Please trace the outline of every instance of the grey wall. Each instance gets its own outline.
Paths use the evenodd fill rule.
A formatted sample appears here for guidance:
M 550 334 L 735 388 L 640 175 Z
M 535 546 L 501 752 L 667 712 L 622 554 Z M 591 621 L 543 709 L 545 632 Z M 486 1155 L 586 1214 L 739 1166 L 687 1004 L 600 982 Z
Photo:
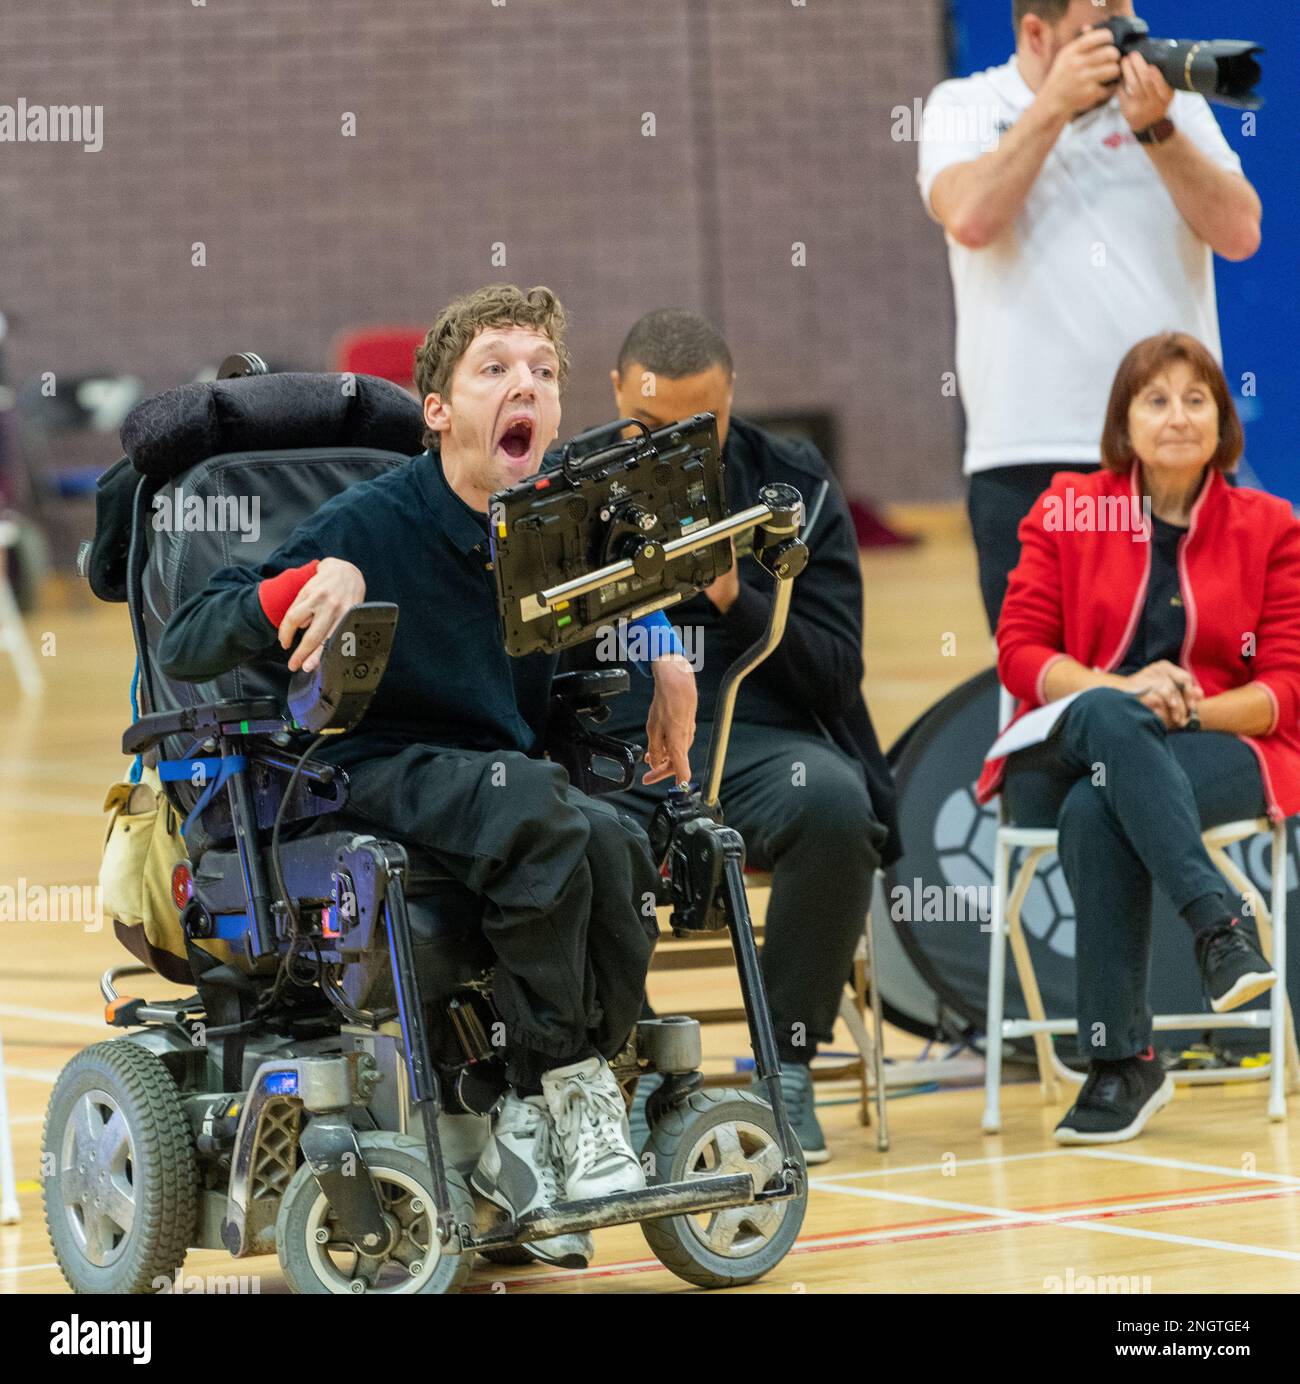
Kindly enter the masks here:
M 0 144 L 0 307 L 17 319 L 8 354 L 14 376 L 113 367 L 166 387 L 234 349 L 256 349 L 283 366 L 328 367 L 333 336 L 345 327 L 384 320 L 425 324 L 453 293 L 496 278 L 551 284 L 567 303 L 576 368 L 565 410 L 566 431 L 609 416 L 606 369 L 631 319 L 656 305 L 698 306 L 717 316 L 731 340 L 739 369 L 738 408 L 835 410 L 843 443 L 837 463 L 850 491 L 888 499 L 944 499 L 958 493 L 958 411 L 939 389 L 951 359 L 951 303 L 940 234 L 925 218 L 914 187 L 915 145 L 891 142 L 891 108 L 926 94 L 941 72 L 938 0 L 366 0 L 45 0 L 7 3 L 0 27 L 5 56 L 0 103 L 103 104 L 105 144 L 98 154 L 58 144 Z M 194 241 L 205 243 L 207 267 L 190 266 Z M 791 266 L 793 242 L 806 244 L 807 267 Z M 357 137 L 342 137 L 344 112 L 356 113 Z M 505 243 L 506 267 L 491 264 L 493 242 Z M 655 137 L 642 136 L 643 113 L 655 114 Z

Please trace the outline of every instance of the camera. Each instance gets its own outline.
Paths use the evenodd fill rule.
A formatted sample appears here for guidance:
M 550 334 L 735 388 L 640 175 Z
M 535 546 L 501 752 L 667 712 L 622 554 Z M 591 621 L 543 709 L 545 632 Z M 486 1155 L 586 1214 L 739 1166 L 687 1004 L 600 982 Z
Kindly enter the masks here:
M 1262 68 L 1256 56 L 1266 51 L 1259 45 L 1250 41 L 1227 40 L 1194 41 L 1153 38 L 1145 21 L 1135 17 L 1113 17 L 1098 26 L 1109 30 L 1122 56 L 1136 52 L 1160 71 L 1169 85 L 1178 90 L 1196 92 L 1218 103 L 1243 109 L 1258 109 L 1263 103 L 1255 90 L 1262 77 Z

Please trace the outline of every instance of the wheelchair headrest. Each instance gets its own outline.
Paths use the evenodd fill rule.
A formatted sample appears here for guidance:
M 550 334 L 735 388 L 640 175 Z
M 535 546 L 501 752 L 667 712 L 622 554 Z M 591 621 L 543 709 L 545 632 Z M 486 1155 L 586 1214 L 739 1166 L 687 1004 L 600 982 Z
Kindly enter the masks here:
M 123 448 L 136 471 L 159 480 L 177 478 L 202 461 L 221 454 L 312 448 L 367 448 L 410 456 L 422 449 L 423 412 L 414 398 L 396 385 L 373 376 L 324 373 L 282 373 L 187 384 L 140 402 L 129 412 L 120 431 Z

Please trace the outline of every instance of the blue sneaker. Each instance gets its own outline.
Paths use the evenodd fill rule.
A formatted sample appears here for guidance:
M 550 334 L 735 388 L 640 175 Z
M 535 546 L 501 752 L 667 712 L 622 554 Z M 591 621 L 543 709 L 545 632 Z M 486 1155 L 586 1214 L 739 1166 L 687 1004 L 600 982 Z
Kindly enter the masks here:
M 831 1160 L 831 1155 L 816 1115 L 814 1089 L 810 1068 L 807 1064 L 793 1063 L 782 1067 L 779 1080 L 790 1123 L 802 1150 L 807 1165 L 823 1164 Z M 761 1098 L 763 1093 L 756 1075 L 751 1082 L 751 1087 Z

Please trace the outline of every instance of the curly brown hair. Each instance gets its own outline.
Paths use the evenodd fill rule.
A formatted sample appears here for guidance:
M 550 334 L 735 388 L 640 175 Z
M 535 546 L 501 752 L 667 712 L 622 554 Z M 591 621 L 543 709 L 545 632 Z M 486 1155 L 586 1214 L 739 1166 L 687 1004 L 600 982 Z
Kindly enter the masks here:
M 553 342 L 559 362 L 559 389 L 564 390 L 569 370 L 569 356 L 565 343 L 566 315 L 558 297 L 548 287 L 537 285 L 525 291 L 516 285 L 500 283 L 485 286 L 455 298 L 441 313 L 415 354 L 414 382 L 421 401 L 431 393 L 448 398 L 454 367 L 479 333 L 487 327 L 522 326 L 542 331 Z M 426 427 L 423 440 L 426 447 L 433 446 L 438 436 Z

